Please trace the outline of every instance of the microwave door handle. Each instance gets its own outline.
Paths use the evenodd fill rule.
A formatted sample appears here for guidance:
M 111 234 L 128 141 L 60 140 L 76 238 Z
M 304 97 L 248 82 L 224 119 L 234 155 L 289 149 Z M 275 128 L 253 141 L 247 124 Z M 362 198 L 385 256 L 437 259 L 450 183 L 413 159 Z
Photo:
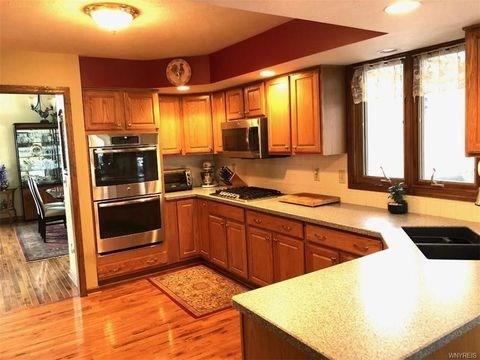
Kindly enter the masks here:
M 95 152 L 96 153 L 100 154 L 105 153 L 118 153 L 137 152 L 156 151 L 156 147 L 154 146 L 151 146 L 147 147 L 134 147 L 130 148 L 114 149 L 96 149 Z
M 138 199 L 131 200 L 119 201 L 103 203 L 98 203 L 98 207 L 101 208 L 105 208 L 117 206 L 132 204 L 137 203 L 142 203 L 154 200 L 155 199 L 159 198 L 159 196 L 150 196 L 150 197 Z
M 246 134 L 246 139 L 247 149 L 250 151 L 251 150 L 250 147 L 249 130 L 249 127 L 247 127 L 245 128 Z

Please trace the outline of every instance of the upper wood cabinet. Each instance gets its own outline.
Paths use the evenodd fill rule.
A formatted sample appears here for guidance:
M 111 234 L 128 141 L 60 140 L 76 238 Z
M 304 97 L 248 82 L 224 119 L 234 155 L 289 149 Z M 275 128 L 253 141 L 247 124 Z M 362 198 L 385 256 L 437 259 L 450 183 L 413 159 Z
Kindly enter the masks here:
M 244 105 L 245 117 L 254 117 L 263 116 L 266 114 L 265 109 L 265 96 L 264 83 L 262 82 L 252 85 L 248 86 L 244 88 Z
M 128 91 L 124 93 L 125 105 L 125 113 L 126 123 L 125 128 L 128 130 L 156 130 L 157 128 L 159 114 L 158 113 L 158 96 L 156 92 L 132 91 Z
M 182 154 L 182 134 L 183 130 L 181 112 L 181 101 L 179 97 L 169 96 L 160 96 L 159 99 L 159 128 L 162 152 L 164 154 Z
M 178 200 L 177 203 L 178 230 L 179 248 L 179 255 L 180 259 L 190 258 L 188 257 L 196 256 L 198 253 L 195 234 L 194 233 L 194 199 Z
M 129 91 L 91 90 L 83 90 L 83 96 L 85 127 L 86 131 L 114 130 L 134 130 L 155 131 L 158 126 L 158 97 L 155 91 Z
M 466 31 L 466 151 L 468 155 L 480 156 L 480 24 L 465 29 Z
M 200 96 L 187 96 L 182 99 L 184 134 L 185 153 L 189 154 L 202 153 L 209 153 L 213 151 L 212 119 L 211 112 L 210 95 L 202 95 Z
M 298 153 L 321 153 L 322 150 L 320 105 L 319 82 L 319 75 L 317 71 L 310 71 L 291 75 L 290 79 L 291 114 L 292 128 L 292 140 L 293 152 Z
M 226 116 L 227 120 L 233 120 L 245 118 L 243 88 L 237 88 L 235 89 L 230 89 L 225 92 L 226 110 Z
M 289 85 L 289 76 L 284 76 L 267 81 L 265 85 L 266 89 L 267 116 L 268 118 L 268 139 L 269 153 L 276 154 L 291 154 L 291 131 L 290 108 Z
M 213 133 L 214 153 L 218 153 L 223 151 L 222 137 L 221 124 L 226 121 L 225 92 L 218 92 L 213 94 L 212 95 L 212 111 Z
M 125 123 L 125 110 L 123 92 L 103 90 L 83 90 L 83 103 L 85 127 L 86 131 L 107 130 L 120 130 L 124 129 Z

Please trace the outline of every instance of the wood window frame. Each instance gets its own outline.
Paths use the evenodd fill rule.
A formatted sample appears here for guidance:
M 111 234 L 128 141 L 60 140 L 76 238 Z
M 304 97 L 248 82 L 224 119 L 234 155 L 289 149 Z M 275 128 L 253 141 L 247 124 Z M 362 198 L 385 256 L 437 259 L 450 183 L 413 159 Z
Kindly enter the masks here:
M 364 127 L 365 103 L 354 104 L 351 91 L 351 82 L 355 68 L 362 65 L 399 58 L 403 58 L 404 76 L 404 179 L 391 179 L 395 182 L 405 181 L 407 195 L 429 197 L 465 201 L 474 201 L 480 184 L 480 176 L 475 171 L 475 184 L 467 184 L 440 182 L 444 187 L 433 186 L 429 181 L 420 180 L 420 139 L 419 98 L 414 98 L 412 94 L 413 80 L 413 57 L 417 54 L 445 47 L 464 43 L 464 38 L 454 41 L 370 61 L 352 65 L 347 68 L 346 86 L 347 92 L 347 114 L 348 164 L 348 187 L 352 189 L 386 192 L 390 184 L 379 177 L 365 176 L 364 171 Z M 478 166 L 479 161 L 477 157 L 474 166 Z

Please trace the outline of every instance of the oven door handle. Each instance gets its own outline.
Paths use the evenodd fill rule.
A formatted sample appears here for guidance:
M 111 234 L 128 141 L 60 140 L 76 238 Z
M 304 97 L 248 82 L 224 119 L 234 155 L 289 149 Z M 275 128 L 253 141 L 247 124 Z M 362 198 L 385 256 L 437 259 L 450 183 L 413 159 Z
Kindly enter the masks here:
M 98 203 L 98 207 L 101 208 L 106 208 L 110 207 L 126 205 L 130 204 L 141 203 L 151 201 L 155 199 L 160 199 L 160 196 L 156 195 L 154 196 L 144 197 L 139 199 L 129 200 L 119 201 L 100 203 Z
M 130 148 L 114 149 L 95 149 L 94 151 L 99 154 L 106 153 L 119 153 L 138 152 L 155 151 L 157 150 L 156 146 L 149 146 L 147 147 L 134 147 Z

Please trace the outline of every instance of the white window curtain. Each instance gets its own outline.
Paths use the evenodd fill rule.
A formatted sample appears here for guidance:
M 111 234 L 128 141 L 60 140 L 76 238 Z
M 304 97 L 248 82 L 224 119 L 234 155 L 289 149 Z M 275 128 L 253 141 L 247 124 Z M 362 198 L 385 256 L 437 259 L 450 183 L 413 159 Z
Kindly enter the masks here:
M 435 51 L 418 55 L 414 57 L 414 64 L 413 95 L 414 97 L 443 92 L 456 88 L 461 89 L 465 87 L 465 46 L 462 44 L 457 46 L 443 48 Z
M 403 97 L 403 66 L 401 58 L 388 61 L 384 61 L 377 63 L 365 65 L 355 69 L 351 85 L 352 96 L 354 104 L 357 104 L 386 97 L 393 98 Z

